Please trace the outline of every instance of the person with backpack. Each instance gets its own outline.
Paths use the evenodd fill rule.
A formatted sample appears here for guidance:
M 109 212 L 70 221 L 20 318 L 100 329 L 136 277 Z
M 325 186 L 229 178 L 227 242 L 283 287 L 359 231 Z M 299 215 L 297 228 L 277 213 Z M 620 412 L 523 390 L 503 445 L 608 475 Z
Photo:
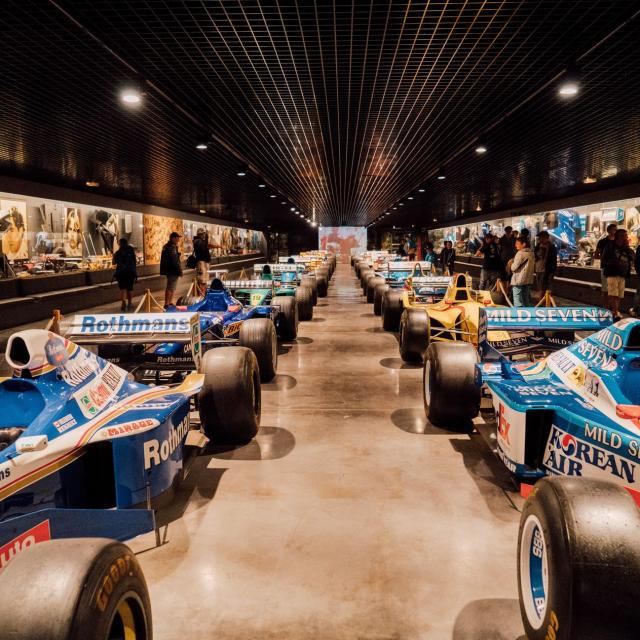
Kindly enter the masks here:
M 173 299 L 177 286 L 178 280 L 182 275 L 182 270 L 178 248 L 178 244 L 181 237 L 177 232 L 172 232 L 169 237 L 169 241 L 163 246 L 160 262 L 160 274 L 166 276 L 167 280 L 166 284 L 164 305 L 165 309 L 169 306 L 173 304 Z
M 635 257 L 629 246 L 627 231 L 623 229 L 616 229 L 613 240 L 606 244 L 602 253 L 601 264 L 603 273 L 606 278 L 609 307 L 614 317 L 614 322 L 620 321 L 619 307 L 620 301 L 625 295 L 626 278 L 629 276 Z
M 121 297 L 121 311 L 132 311 L 132 293 L 135 282 L 137 279 L 137 264 L 135 250 L 129 244 L 126 238 L 119 239 L 119 249 L 113 254 L 112 261 L 116 268 L 114 276 L 119 286 Z
M 529 236 L 524 236 L 520 235 L 516 240 L 515 244 L 517 252 L 511 264 L 511 282 L 513 297 L 514 307 L 527 307 L 531 306 L 531 302 L 530 291 L 534 281 L 535 256 L 529 245 Z

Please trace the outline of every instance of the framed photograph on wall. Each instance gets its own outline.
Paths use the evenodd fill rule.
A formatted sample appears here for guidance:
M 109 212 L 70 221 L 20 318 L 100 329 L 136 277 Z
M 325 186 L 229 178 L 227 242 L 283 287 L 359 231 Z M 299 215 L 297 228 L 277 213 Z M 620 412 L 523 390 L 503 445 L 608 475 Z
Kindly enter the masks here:
M 76 207 L 65 207 L 65 217 L 63 237 L 63 249 L 67 257 L 81 257 L 83 252 L 82 247 L 83 242 L 80 215 L 80 210 Z
M 25 259 L 29 258 L 27 240 L 27 214 L 26 201 L 18 200 L 0 200 L 0 233 L 2 237 L 2 252 L 6 255 L 9 260 L 16 260 Z

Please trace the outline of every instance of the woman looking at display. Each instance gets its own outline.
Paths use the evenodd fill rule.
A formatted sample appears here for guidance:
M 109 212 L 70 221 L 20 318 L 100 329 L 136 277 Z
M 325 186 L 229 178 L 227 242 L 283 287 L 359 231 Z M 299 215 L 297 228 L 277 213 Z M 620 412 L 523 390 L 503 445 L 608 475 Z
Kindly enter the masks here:
M 531 302 L 530 291 L 534 281 L 534 275 L 535 259 L 534 254 L 530 247 L 529 239 L 529 235 L 523 236 L 522 234 L 516 239 L 515 244 L 517 252 L 511 264 L 511 283 L 513 295 L 514 307 L 526 307 L 531 306 Z
M 121 311 L 132 311 L 132 295 L 133 287 L 137 278 L 137 268 L 135 251 L 129 244 L 126 238 L 119 239 L 119 248 L 113 255 L 112 262 L 116 267 L 114 275 L 119 287 L 121 296 Z

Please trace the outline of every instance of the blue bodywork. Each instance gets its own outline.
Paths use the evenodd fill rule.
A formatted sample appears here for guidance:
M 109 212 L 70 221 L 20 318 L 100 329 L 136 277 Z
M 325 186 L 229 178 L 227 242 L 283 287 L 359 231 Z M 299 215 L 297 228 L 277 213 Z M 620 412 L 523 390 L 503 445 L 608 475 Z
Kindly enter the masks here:
M 151 387 L 135 381 L 122 369 L 54 333 L 38 330 L 29 330 L 12 335 L 7 347 L 7 360 L 14 369 L 14 376 L 0 382 L 0 565 L 25 542 L 19 537 L 36 527 L 35 542 L 54 537 L 101 536 L 123 540 L 154 529 L 154 518 L 151 509 L 138 509 L 124 514 L 119 510 L 145 504 L 169 490 L 183 472 L 185 440 L 190 429 L 191 397 L 200 389 L 202 377 L 194 374 L 177 387 Z
M 638 500 L 640 477 L 640 320 L 625 319 L 613 325 L 610 312 L 602 308 L 557 308 L 483 309 L 480 350 L 482 360 L 477 366 L 477 384 L 483 384 L 490 391 L 497 418 L 497 437 L 498 455 L 509 470 L 519 478 L 530 481 L 547 474 L 595 477 L 614 481 L 624 485 Z M 539 341 L 550 355 L 533 362 L 512 360 L 494 346 L 491 333 L 505 331 L 516 337 L 519 333 L 534 332 L 533 339 Z M 556 346 L 551 341 L 555 335 L 543 336 L 539 332 L 596 331 L 587 337 L 563 347 L 561 333 Z M 531 343 L 526 343 L 523 350 L 531 350 Z

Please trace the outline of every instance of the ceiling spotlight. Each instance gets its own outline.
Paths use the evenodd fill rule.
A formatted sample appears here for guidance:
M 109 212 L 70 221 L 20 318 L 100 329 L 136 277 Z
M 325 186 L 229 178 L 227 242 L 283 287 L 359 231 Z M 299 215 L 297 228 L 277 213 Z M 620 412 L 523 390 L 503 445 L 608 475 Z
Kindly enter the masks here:
M 482 211 L 482 210 L 480 202 L 478 202 L 476 207 L 475 210 L 479 212 Z
M 487 147 L 485 142 L 483 139 L 479 138 L 476 144 L 475 148 L 475 152 L 479 154 L 483 154 L 487 152 Z
M 199 140 L 196 144 L 196 149 L 203 151 L 208 149 L 208 142 L 203 140 Z
M 86 186 L 92 188 L 96 188 L 100 186 L 100 183 L 96 181 L 92 180 L 87 180 L 85 183 Z
M 566 79 L 559 85 L 558 92 L 559 95 L 564 98 L 568 98 L 573 97 L 579 93 L 579 87 L 578 83 L 572 80 Z
M 397 207 L 395 206 L 391 208 L 394 210 L 397 210 Z
M 258 186 L 260 188 L 265 188 L 266 186 L 266 184 L 264 183 L 259 183 Z
M 402 203 L 399 203 L 399 206 L 404 206 L 404 203 L 400 202 Z
M 425 188 L 422 187 L 417 190 L 421 193 L 424 193 L 425 192 Z
M 290 210 L 291 212 L 295 212 L 296 211 L 295 207 L 291 207 Z
M 206 210 L 202 209 L 200 209 L 199 212 L 201 214 L 205 214 L 206 212 Z
M 437 179 L 440 180 L 444 180 L 446 177 L 443 167 L 438 170 Z M 486 151 L 486 148 L 485 149 Z
M 586 184 L 592 184 L 597 182 L 597 177 L 593 176 L 587 176 L 583 179 L 583 183 Z
M 133 107 L 137 106 L 141 104 L 143 95 L 139 88 L 133 86 L 129 86 L 122 89 L 120 93 L 120 98 L 121 102 L 127 106 Z
M 414 198 L 413 196 L 409 196 L 408 199 L 409 200 L 413 200 Z
M 281 205 L 285 205 L 288 203 L 285 201 L 281 201 Z
M 243 177 L 246 176 L 248 171 L 248 167 L 245 165 L 240 165 L 237 169 L 237 173 L 235 174 L 239 177 Z
M 271 198 L 275 198 L 278 197 L 274 194 L 271 194 L 270 197 Z

